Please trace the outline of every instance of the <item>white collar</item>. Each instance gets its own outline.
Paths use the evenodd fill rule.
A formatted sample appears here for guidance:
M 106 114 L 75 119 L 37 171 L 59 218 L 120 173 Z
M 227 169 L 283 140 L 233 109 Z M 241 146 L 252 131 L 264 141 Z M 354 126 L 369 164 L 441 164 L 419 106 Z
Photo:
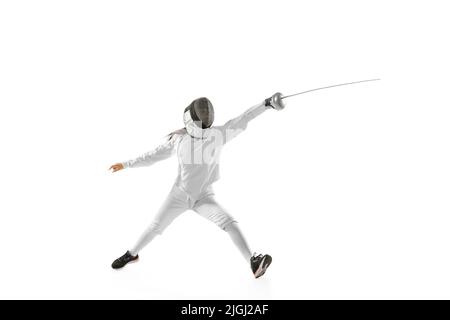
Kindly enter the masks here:
M 210 130 L 210 128 L 203 129 L 196 124 L 192 118 L 190 114 L 190 111 L 185 111 L 183 119 L 184 119 L 184 123 L 188 134 L 192 137 L 201 139 L 205 139 L 209 136 Z

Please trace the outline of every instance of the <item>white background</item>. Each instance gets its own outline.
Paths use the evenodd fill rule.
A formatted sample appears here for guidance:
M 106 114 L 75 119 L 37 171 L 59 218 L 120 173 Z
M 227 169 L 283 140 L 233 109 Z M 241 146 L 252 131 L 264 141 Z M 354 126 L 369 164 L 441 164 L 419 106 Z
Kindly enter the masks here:
M 450 138 L 448 16 L 445 1 L 114 1 L 1 1 L 0 6 L 0 133 L 1 140 L 0 213 L 0 298 L 277 299 L 343 299 L 450 298 L 449 218 Z M 215 186 L 217 198 L 238 220 L 254 251 L 270 253 L 275 260 L 264 278 L 256 280 L 227 235 L 211 223 L 189 211 L 178 219 L 158 238 L 142 251 L 140 262 L 114 272 L 109 265 L 135 242 L 163 201 L 177 174 L 176 158 L 147 167 L 112 173 L 107 170 L 112 164 L 135 157 L 156 147 L 166 133 L 182 127 L 182 110 L 198 96 L 209 96 L 216 109 L 216 124 L 221 124 L 277 91 L 287 94 L 320 86 L 378 77 L 383 81 L 321 91 L 290 99 L 284 112 L 269 111 L 250 123 L 248 130 L 222 151 L 222 178 Z

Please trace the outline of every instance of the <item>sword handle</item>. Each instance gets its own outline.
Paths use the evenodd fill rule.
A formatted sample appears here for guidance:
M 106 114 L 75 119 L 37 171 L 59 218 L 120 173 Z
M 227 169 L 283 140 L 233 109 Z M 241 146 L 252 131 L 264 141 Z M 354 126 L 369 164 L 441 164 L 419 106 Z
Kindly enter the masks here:
M 283 98 L 281 93 L 279 92 L 277 92 L 269 98 L 265 99 L 264 104 L 266 107 L 270 107 L 276 110 L 281 110 L 285 108 L 285 104 L 283 100 L 281 99 Z

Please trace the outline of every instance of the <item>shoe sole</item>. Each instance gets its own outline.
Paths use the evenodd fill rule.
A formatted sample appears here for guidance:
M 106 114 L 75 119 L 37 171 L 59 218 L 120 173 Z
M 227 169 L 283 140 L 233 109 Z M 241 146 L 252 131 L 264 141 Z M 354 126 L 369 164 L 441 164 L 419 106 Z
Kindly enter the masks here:
M 272 261 L 272 257 L 269 255 L 265 255 L 262 260 L 258 268 L 254 274 L 256 279 L 264 275 L 267 269 L 270 265 Z

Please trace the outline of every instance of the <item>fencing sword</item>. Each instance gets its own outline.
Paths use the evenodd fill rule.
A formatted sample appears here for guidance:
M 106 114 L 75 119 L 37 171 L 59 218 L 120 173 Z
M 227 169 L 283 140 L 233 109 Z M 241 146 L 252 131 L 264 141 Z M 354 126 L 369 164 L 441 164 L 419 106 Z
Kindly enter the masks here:
M 368 80 L 363 80 L 357 81 L 338 84 L 322 87 L 311 89 L 304 91 L 288 95 L 284 95 L 284 96 L 279 92 L 276 93 L 271 97 L 265 100 L 265 104 L 266 106 L 270 106 L 276 110 L 280 110 L 284 108 L 285 104 L 283 100 L 289 98 L 299 95 L 315 91 L 336 87 L 355 84 L 381 80 L 379 79 L 366 79 Z

